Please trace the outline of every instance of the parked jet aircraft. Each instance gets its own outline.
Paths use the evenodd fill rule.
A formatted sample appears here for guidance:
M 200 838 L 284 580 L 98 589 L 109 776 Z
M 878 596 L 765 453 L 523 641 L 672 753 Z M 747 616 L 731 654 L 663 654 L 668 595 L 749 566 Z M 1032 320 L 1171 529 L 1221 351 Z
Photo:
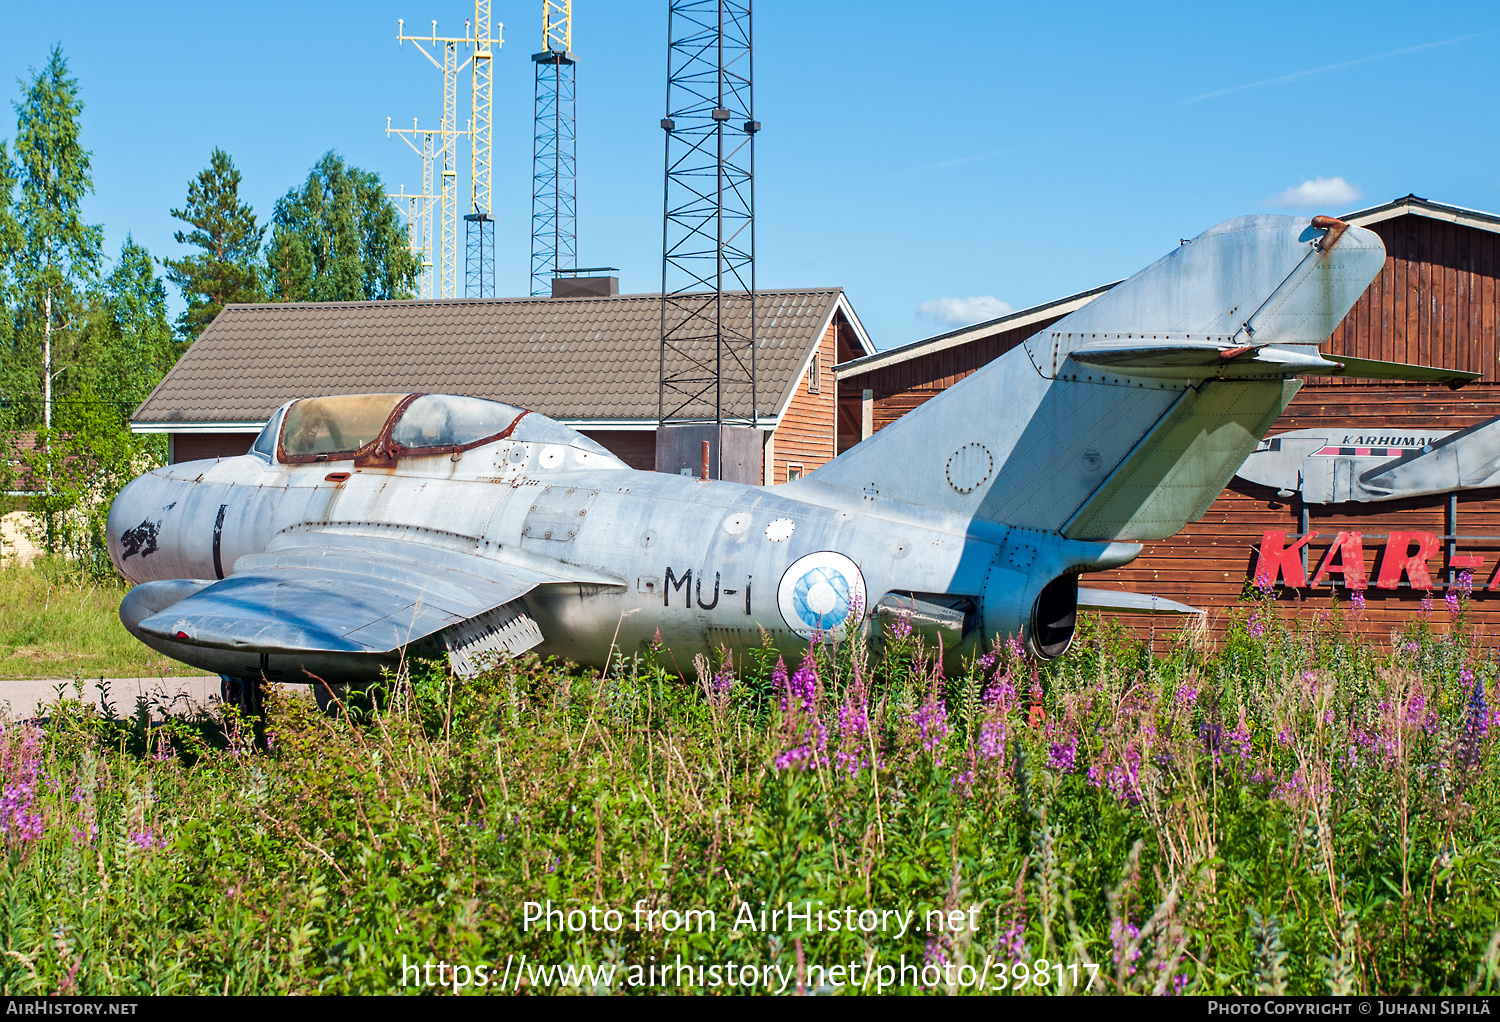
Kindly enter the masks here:
M 1434 371 L 1368 361 L 1322 359 L 1317 351 L 1384 263 L 1377 235 L 1329 218 L 1247 217 L 1212 228 L 808 476 L 769 488 L 631 470 L 602 447 L 546 417 L 493 401 L 434 394 L 351 395 L 295 400 L 278 410 L 245 457 L 170 465 L 133 481 L 116 500 L 107 523 L 112 560 L 136 585 L 120 608 L 127 629 L 157 651 L 228 678 L 360 683 L 395 665 L 407 646 L 444 649 L 459 674 L 471 673 L 485 656 L 534 648 L 598 666 L 613 647 L 635 649 L 658 634 L 681 665 L 695 653 L 759 645 L 763 629 L 785 650 L 841 628 L 870 628 L 905 613 L 958 657 L 1000 636 L 1019 635 L 1037 658 L 1057 657 L 1069 646 L 1079 605 L 1152 608 L 1152 598 L 1079 589 L 1079 574 L 1117 567 L 1202 515 L 1309 374 L 1402 378 Z M 1156 609 L 1190 610 L 1158 599 Z

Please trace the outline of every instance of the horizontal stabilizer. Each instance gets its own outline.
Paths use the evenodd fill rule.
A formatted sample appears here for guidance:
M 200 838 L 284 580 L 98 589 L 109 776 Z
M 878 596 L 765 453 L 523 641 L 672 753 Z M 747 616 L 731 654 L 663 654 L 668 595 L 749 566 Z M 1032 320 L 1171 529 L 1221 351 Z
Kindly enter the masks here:
M 1145 595 L 1131 592 L 1080 588 L 1078 592 L 1078 607 L 1082 609 L 1178 616 L 1201 615 L 1206 611 L 1188 605 L 1152 595 Z
M 1308 371 L 1308 375 L 1414 382 L 1431 382 L 1445 385 L 1451 389 L 1457 389 L 1480 377 L 1481 373 L 1333 355 L 1327 357 L 1337 368 L 1325 371 Z
M 1076 362 L 1129 375 L 1191 379 L 1202 379 L 1207 374 L 1226 379 L 1305 374 L 1327 375 L 1340 371 L 1340 365 L 1309 352 L 1268 346 L 1223 347 L 1211 344 L 1188 344 L 1184 343 L 1128 347 L 1116 345 L 1083 346 L 1070 352 L 1070 357 Z

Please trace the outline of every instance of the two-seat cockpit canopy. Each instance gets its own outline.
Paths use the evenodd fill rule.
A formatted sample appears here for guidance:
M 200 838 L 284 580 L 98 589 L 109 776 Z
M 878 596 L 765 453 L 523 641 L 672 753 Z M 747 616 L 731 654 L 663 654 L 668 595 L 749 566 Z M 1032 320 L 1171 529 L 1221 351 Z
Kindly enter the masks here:
M 252 447 L 254 453 L 288 464 L 352 460 L 362 463 L 390 465 L 402 458 L 462 452 L 478 446 L 504 440 L 565 445 L 618 464 L 617 459 L 599 444 L 542 415 L 496 401 L 441 394 L 371 394 L 306 398 L 287 403 L 272 417 Z

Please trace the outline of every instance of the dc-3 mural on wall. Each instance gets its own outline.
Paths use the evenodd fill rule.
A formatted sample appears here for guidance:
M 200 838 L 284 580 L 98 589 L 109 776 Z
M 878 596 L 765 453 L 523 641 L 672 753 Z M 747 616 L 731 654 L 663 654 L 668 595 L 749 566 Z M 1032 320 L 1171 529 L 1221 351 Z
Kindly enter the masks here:
M 1303 505 L 1377 502 L 1500 487 L 1500 417 L 1460 430 L 1416 429 L 1372 431 L 1367 428 L 1294 430 L 1260 442 L 1236 474 L 1243 480 L 1274 488 L 1283 499 L 1299 495 Z M 1364 566 L 1364 544 L 1368 539 L 1385 539 L 1373 584 L 1378 588 L 1436 588 L 1426 563 L 1441 552 L 1446 537 L 1452 545 L 1446 558 L 1450 569 L 1472 571 L 1484 567 L 1484 555 L 1456 550 L 1457 538 L 1426 532 L 1395 532 L 1379 538 L 1345 530 L 1337 533 L 1309 580 L 1303 550 L 1319 534 L 1306 530 L 1291 542 L 1285 532 L 1268 531 L 1262 538 L 1253 575 L 1267 584 L 1314 587 L 1338 581 L 1350 589 L 1364 589 L 1369 583 Z M 1500 590 L 1500 573 L 1497 569 L 1486 588 Z M 1468 537 L 1492 543 L 1500 537 Z
M 1456 381 L 1468 376 L 1358 359 L 1325 360 L 1317 351 L 1380 269 L 1386 255 L 1377 235 L 1332 219 L 1248 216 L 1212 228 L 803 479 L 767 488 L 634 470 L 566 426 L 502 403 L 440 395 L 368 395 L 301 399 L 280 409 L 245 457 L 170 465 L 130 483 L 109 516 L 110 553 L 119 569 L 137 584 L 120 608 L 126 628 L 157 651 L 232 679 L 369 681 L 411 649 L 444 650 L 461 676 L 490 656 L 532 649 L 593 664 L 659 636 L 680 665 L 699 652 L 759 645 L 763 629 L 785 651 L 837 629 L 869 629 L 904 615 L 958 657 L 1002 635 L 1019 635 L 1037 657 L 1055 657 L 1069 647 L 1079 606 L 1188 611 L 1166 600 L 1079 588 L 1080 574 L 1121 566 L 1205 511 L 1310 374 Z

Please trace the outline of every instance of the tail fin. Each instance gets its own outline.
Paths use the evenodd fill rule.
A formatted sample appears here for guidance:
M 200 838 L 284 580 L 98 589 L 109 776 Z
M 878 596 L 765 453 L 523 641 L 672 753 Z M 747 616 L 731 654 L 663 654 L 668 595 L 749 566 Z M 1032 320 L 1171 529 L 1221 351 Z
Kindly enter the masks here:
M 861 490 L 874 502 L 889 497 L 1087 540 L 1151 540 L 1173 535 L 1208 507 L 1301 385 L 1293 377 L 1333 366 L 1316 352 L 1380 270 L 1385 250 L 1376 234 L 1326 218 L 1251 216 L 1216 226 L 970 376 L 807 477 L 807 482 Z

